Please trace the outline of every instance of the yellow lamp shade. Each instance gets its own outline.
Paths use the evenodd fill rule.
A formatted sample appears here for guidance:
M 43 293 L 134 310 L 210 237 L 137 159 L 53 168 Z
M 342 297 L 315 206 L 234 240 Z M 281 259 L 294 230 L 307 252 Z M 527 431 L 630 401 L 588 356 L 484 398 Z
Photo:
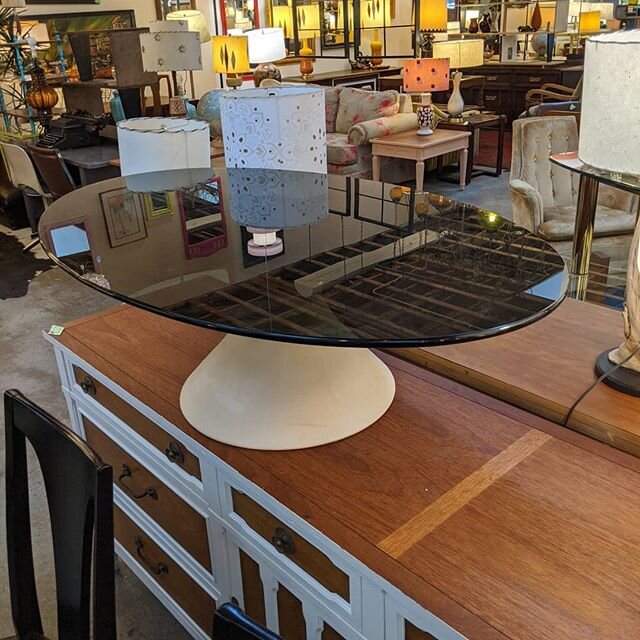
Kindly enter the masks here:
M 390 11 L 390 0 L 365 0 L 360 7 L 360 19 L 362 28 L 379 28 L 390 25 L 391 20 Z
M 212 37 L 213 63 L 214 71 L 218 73 L 233 74 L 246 73 L 250 71 L 250 67 L 248 51 L 248 36 L 239 36 L 219 35 Z
M 448 19 L 447 12 L 447 7 L 446 0 L 420 0 L 419 8 L 420 10 L 420 20 L 419 28 L 421 31 L 434 32 L 446 32 Z
M 578 28 L 579 33 L 586 33 L 595 32 L 600 30 L 600 23 L 601 15 L 600 11 L 589 11 L 580 13 Z
M 320 6 L 317 2 L 312 4 L 299 5 L 297 8 L 297 15 L 298 33 L 299 37 L 310 38 L 320 34 Z
M 445 91 L 449 89 L 449 59 L 423 58 L 421 59 L 405 60 L 403 64 L 403 87 L 405 93 L 417 93 L 437 91 Z
M 463 39 L 465 40 L 445 41 L 437 41 L 433 43 L 433 58 L 449 58 L 451 69 L 459 69 L 477 66 L 481 66 L 484 62 L 483 54 L 484 50 L 484 41 L 480 39 Z
M 293 24 L 293 18 L 292 7 L 289 5 L 281 5 L 272 7 L 272 26 L 283 30 L 285 39 L 292 38 L 294 33 Z

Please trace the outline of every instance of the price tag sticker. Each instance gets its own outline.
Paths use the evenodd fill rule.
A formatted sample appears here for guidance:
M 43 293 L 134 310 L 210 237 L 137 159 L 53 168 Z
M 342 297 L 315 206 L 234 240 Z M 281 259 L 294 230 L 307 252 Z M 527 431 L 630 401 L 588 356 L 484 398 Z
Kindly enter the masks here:
M 56 325 L 52 325 L 49 330 L 47 334 L 54 336 L 61 336 L 64 331 L 64 327 Z

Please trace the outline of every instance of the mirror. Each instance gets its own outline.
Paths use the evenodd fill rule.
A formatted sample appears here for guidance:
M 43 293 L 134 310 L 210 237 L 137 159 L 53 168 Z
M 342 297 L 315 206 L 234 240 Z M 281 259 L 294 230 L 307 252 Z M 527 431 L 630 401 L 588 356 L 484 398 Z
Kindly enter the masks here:
M 221 21 L 224 34 L 228 34 L 230 30 L 235 29 L 244 32 L 260 27 L 259 18 L 258 0 L 220 0 Z
M 344 7 L 344 0 L 321 0 L 321 7 L 323 19 L 321 25 L 321 47 L 324 49 L 337 48 L 344 48 L 345 44 Z M 353 44 L 353 0 L 348 0 L 347 5 L 347 11 L 349 35 L 349 44 Z
M 197 9 L 196 0 L 155 0 L 156 6 L 157 20 L 163 20 L 167 14 L 176 11 L 193 9 Z
M 186 259 L 209 256 L 227 246 L 227 235 L 225 222 L 220 177 L 192 189 L 179 191 L 178 196 L 182 220 Z
M 52 253 L 59 258 L 64 258 L 65 264 L 82 273 L 91 273 L 95 271 L 95 267 L 88 230 L 84 221 L 78 221 L 54 227 L 47 229 L 48 245 Z

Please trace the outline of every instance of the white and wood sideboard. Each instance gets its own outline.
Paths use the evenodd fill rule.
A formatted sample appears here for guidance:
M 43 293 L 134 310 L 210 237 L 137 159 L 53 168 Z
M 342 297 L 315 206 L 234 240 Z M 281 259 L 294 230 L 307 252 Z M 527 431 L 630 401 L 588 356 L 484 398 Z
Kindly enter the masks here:
M 195 639 L 209 639 L 216 604 L 235 600 L 249 615 L 289 640 L 575 640 L 637 639 L 640 622 L 637 588 L 640 583 L 640 470 L 635 459 L 513 407 L 384 354 L 397 380 L 397 398 L 388 412 L 374 426 L 342 442 L 306 450 L 273 452 L 238 449 L 207 439 L 188 424 L 179 410 L 179 391 L 186 377 L 221 338 L 218 334 L 123 306 L 68 324 L 61 337 L 46 336 L 54 349 L 73 427 L 114 470 L 116 551 Z

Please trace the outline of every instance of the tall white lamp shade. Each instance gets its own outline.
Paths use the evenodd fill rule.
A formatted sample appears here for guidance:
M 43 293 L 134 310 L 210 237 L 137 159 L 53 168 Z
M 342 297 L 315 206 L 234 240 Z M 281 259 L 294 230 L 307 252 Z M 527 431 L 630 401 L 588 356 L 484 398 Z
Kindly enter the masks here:
M 251 30 L 244 33 L 248 38 L 249 61 L 253 64 L 258 64 L 258 66 L 254 71 L 254 83 L 257 88 L 264 79 L 273 79 L 279 81 L 281 80 L 281 72 L 273 62 L 285 58 L 287 54 L 284 38 L 284 32 L 282 28 L 267 28 Z
M 143 192 L 166 191 L 186 186 L 179 178 L 176 185 L 170 181 L 180 174 L 179 170 L 186 171 L 201 169 L 209 169 L 211 165 L 209 137 L 209 126 L 207 122 L 189 119 L 154 117 L 128 119 L 118 123 L 118 143 L 121 168 L 121 174 L 125 179 L 128 188 L 133 191 Z
M 324 89 L 300 86 L 257 89 L 223 93 L 220 98 L 222 127 L 227 167 L 244 168 L 267 168 L 318 173 L 327 173 L 326 133 Z
M 181 10 L 171 12 L 166 15 L 166 20 L 172 22 L 179 21 L 183 21 L 187 23 L 187 29 L 190 31 L 194 31 L 199 34 L 201 43 L 208 42 L 211 38 L 207 23 L 203 13 L 198 10 Z
M 596 168 L 623 174 L 640 175 L 640 116 L 638 110 L 638 102 L 640 82 L 640 29 L 608 33 L 588 38 L 586 42 L 582 96 L 579 147 L 578 156 L 583 162 Z

